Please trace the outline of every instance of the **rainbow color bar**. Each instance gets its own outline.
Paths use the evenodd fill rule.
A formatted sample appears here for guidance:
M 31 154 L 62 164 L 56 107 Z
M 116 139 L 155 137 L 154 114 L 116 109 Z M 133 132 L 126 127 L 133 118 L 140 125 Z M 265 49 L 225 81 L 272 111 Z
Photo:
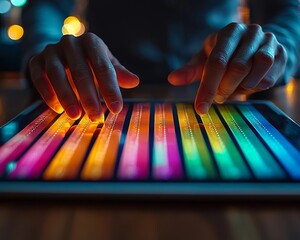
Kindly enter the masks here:
M 163 103 L 161 104 L 155 104 L 154 130 L 154 140 L 153 163 L 153 175 L 155 179 L 166 179 L 166 180 L 182 178 L 182 172 L 181 161 L 179 153 L 174 125 L 172 109 L 172 104 Z
M 116 160 L 125 119 L 128 109 L 128 105 L 124 105 L 123 110 L 118 114 L 114 114 L 110 113 L 107 118 L 94 144 L 82 170 L 81 174 L 81 178 L 85 180 L 91 180 L 112 179 L 113 177 Z
M 55 112 L 50 109 L 47 109 L 30 123 L 21 131 L 16 135 L 12 138 L 0 148 L 0 175 L 4 172 L 7 164 L 12 161 L 16 160 L 32 143 L 41 132 L 47 127 L 49 123 L 51 123 L 57 115 Z
M 288 172 L 294 179 L 300 179 L 300 154 L 298 150 L 273 126 L 257 111 L 255 107 L 248 105 L 241 106 L 237 106 L 242 113 L 247 119 L 257 132 L 264 140 L 267 145 L 280 162 Z
M 186 169 L 188 177 L 196 179 L 211 179 L 216 177 L 216 172 L 208 149 L 199 126 L 192 104 L 176 104 L 180 129 L 181 136 Z
M 149 137 L 150 115 L 150 103 L 140 103 L 138 104 L 134 104 L 127 134 L 120 161 L 119 169 L 118 173 L 118 177 L 122 179 L 145 179 L 149 177 Z
M 228 180 L 247 179 L 251 177 L 250 173 L 245 164 L 242 157 L 233 142 L 221 121 L 215 111 L 214 107 L 211 107 L 208 113 L 201 115 L 201 118 L 207 133 L 214 155 L 221 175 L 224 179 Z
M 60 149 L 44 172 L 43 178 L 49 180 L 73 179 L 77 176 L 80 167 L 83 160 L 88 147 L 95 131 L 98 125 L 98 122 L 93 122 L 89 119 L 86 113 L 81 119 L 79 123 L 74 130 L 67 140 Z
M 63 113 L 53 124 L 41 137 L 22 157 L 16 164 L 15 169 L 9 173 L 9 178 L 28 178 L 30 179 L 37 178 L 41 175 L 43 170 L 50 160 L 54 154 L 70 128 L 73 125 L 74 121 L 69 118 L 66 113 Z
M 263 144 L 253 132 L 233 106 L 220 105 L 218 108 L 224 119 L 229 127 L 237 142 L 240 146 L 242 152 L 247 160 L 249 165 L 258 179 L 285 178 L 285 174 L 279 166 L 274 158 L 268 151 Z

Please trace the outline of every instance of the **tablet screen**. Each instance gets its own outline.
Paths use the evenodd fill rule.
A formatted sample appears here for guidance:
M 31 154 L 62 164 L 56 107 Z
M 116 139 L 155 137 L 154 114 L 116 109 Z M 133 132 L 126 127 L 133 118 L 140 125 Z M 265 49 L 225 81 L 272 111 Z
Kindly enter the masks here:
M 94 186 L 98 184 L 123 183 L 129 184 L 139 183 L 139 187 L 150 183 L 159 188 L 159 184 L 189 184 L 220 183 L 224 184 L 249 183 L 253 184 L 268 183 L 298 183 L 300 178 L 300 127 L 268 101 L 230 102 L 220 105 L 214 104 L 206 115 L 197 115 L 191 102 L 129 100 L 124 102 L 123 110 L 118 114 L 112 114 L 106 111 L 100 123 L 91 122 L 86 115 L 75 121 L 70 119 L 65 113 L 58 115 L 40 102 L 33 105 L 0 129 L 1 146 L 0 151 L 0 173 L 2 187 L 13 183 L 15 187 L 24 182 L 30 184 L 55 183 L 53 192 L 62 183 L 72 184 L 76 193 L 76 184 L 90 184 Z

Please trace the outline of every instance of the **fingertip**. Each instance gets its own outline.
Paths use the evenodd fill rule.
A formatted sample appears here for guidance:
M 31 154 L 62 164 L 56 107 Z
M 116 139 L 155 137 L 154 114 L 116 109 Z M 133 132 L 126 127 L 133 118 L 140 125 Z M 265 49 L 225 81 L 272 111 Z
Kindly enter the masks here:
M 173 85 L 175 85 L 176 81 L 176 74 L 174 70 L 173 72 L 169 73 L 168 78 L 168 82 Z
M 178 69 L 172 72 L 168 75 L 168 79 L 169 83 L 176 86 L 181 85 L 185 83 L 184 79 L 185 77 L 185 71 L 181 69 Z
M 91 112 L 89 112 L 88 115 L 89 119 L 93 122 L 105 123 L 104 122 L 104 114 L 103 112 L 93 111 Z
M 138 86 L 140 82 L 140 80 L 138 76 L 132 73 L 131 72 L 132 76 L 130 80 L 130 88 L 133 88 Z
M 210 106 L 211 105 L 206 102 L 201 102 L 196 104 L 195 105 L 195 109 L 197 113 L 197 114 L 201 115 L 206 114 L 209 110 Z
M 221 104 L 225 102 L 227 98 L 225 96 L 221 95 L 217 95 L 219 94 L 215 95 L 214 100 L 216 103 Z
M 170 73 L 168 77 L 168 81 L 173 85 L 177 86 L 186 85 L 193 83 L 197 78 L 197 71 L 195 70 L 195 66 L 191 65 L 192 64 L 188 64 Z
M 118 68 L 116 70 L 119 86 L 126 89 L 134 88 L 138 86 L 140 82 L 140 81 L 139 77 L 135 74 L 131 72 L 124 68 Z
M 120 101 L 114 101 L 110 103 L 108 107 L 111 112 L 115 114 L 119 113 L 122 109 L 123 107 L 123 103 Z
M 76 105 L 72 105 L 68 106 L 65 110 L 67 114 L 71 119 L 75 120 L 79 119 L 81 115 L 81 111 L 80 107 L 79 107 Z
M 60 106 L 62 105 L 58 103 L 56 104 L 52 107 L 51 107 L 56 113 L 61 114 L 64 110 L 62 106 Z

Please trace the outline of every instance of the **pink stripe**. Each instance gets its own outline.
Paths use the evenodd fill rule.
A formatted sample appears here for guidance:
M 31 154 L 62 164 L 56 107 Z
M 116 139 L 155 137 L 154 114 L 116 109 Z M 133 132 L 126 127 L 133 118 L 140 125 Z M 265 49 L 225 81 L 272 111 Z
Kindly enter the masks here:
M 0 148 L 0 174 L 2 174 L 5 170 L 6 165 L 10 162 L 13 161 L 21 155 L 25 150 L 34 140 L 48 125 L 57 115 L 55 112 L 50 109 L 48 109 L 40 115 L 16 135 Z
M 31 179 L 36 178 L 40 176 L 44 168 L 51 158 L 57 149 L 63 139 L 64 139 L 65 135 L 75 121 L 67 117 L 68 116 L 64 113 L 47 131 L 26 153 L 17 163 L 16 168 L 7 176 L 10 178 L 27 178 Z
M 123 179 L 144 179 L 148 177 L 149 161 L 149 144 L 148 146 L 149 138 L 149 131 L 150 109 L 150 104 L 135 104 L 133 110 L 126 139 L 125 142 L 120 162 L 119 173 L 119 177 Z
M 183 177 L 182 176 L 182 172 L 181 159 L 179 153 L 177 142 L 176 139 L 175 130 L 173 127 L 174 133 L 169 133 L 167 137 L 168 141 L 167 139 L 168 158 L 170 170 L 170 177 L 175 179 Z
M 177 179 L 182 177 L 181 161 L 177 144 L 175 129 L 173 118 L 172 107 L 170 104 L 165 103 L 163 104 L 157 104 L 155 107 L 155 128 L 154 137 L 155 141 L 154 148 L 164 148 L 162 149 L 155 149 L 160 156 L 158 155 L 156 160 L 154 159 L 153 167 L 154 169 L 154 175 L 156 179 Z
M 143 136 L 139 144 L 139 147 L 137 155 L 137 163 L 136 163 L 138 171 L 137 172 L 136 178 L 140 179 L 149 177 L 148 176 L 149 168 L 149 152 L 148 141 L 148 137 L 146 140 L 146 136 Z

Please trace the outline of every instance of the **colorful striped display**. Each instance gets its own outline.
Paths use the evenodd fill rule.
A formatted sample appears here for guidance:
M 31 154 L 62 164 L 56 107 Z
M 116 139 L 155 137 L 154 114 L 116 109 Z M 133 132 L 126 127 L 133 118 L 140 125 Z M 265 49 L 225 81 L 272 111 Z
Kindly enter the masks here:
M 41 175 L 43 170 L 50 160 L 55 153 L 60 144 L 63 140 L 66 134 L 74 122 L 65 113 L 60 116 L 50 128 L 39 139 L 31 148 L 29 152 L 28 150 L 17 163 L 15 168 L 9 175 L 10 178 L 28 178 L 32 179 L 37 178 Z
M 279 167 L 274 158 L 264 145 L 258 138 L 239 114 L 235 108 L 231 106 L 219 106 L 218 108 L 230 129 L 236 140 L 239 144 L 241 150 L 246 158 L 249 165 L 252 169 L 255 176 L 259 179 L 285 178 L 283 170 Z
M 217 164 L 219 168 L 220 173 L 223 178 L 228 180 L 249 178 L 250 174 L 242 157 L 233 141 L 227 131 L 225 127 L 216 113 L 212 106 L 207 114 L 201 116 L 202 121 L 206 130 Z
M 149 176 L 149 137 L 150 115 L 150 104 L 146 103 L 142 103 L 134 105 L 124 146 L 120 161 L 120 165 L 118 173 L 119 178 L 124 179 L 147 179 Z
M 118 115 L 107 112 L 104 123 L 91 122 L 86 114 L 76 121 L 70 119 L 65 113 L 58 115 L 49 109 L 43 112 L 26 127 L 0 147 L 0 178 L 9 181 L 16 180 L 35 180 L 58 181 L 68 180 L 85 181 L 188 181 L 204 182 L 227 181 L 244 181 L 248 182 L 267 181 L 292 181 L 300 179 L 300 159 L 299 146 L 289 141 L 252 103 L 235 103 L 219 105 L 214 104 L 206 115 L 197 115 L 192 103 L 179 103 L 159 101 L 155 102 L 131 102 L 125 103 L 122 111 Z
M 263 139 L 273 154 L 277 157 L 279 161 L 285 168 L 294 179 L 300 179 L 300 155 L 298 150 L 273 126 L 252 106 L 238 106 L 243 115 L 249 120 L 250 124 L 254 127 L 257 132 Z
M 177 104 L 178 117 L 182 141 L 183 151 L 184 156 L 187 175 L 191 178 L 196 179 L 211 179 L 216 177 L 216 171 L 213 165 L 212 158 L 209 152 L 208 147 L 203 137 L 200 127 L 202 123 L 198 123 L 193 106 L 189 104 Z
M 112 179 L 114 172 L 114 167 L 116 163 L 116 160 L 122 134 L 123 127 L 128 108 L 128 105 L 125 105 L 121 113 L 115 115 L 113 114 L 109 114 L 99 134 L 95 143 L 92 148 L 90 153 L 84 166 L 81 175 L 82 179 L 89 180 Z
M 98 122 L 91 122 L 87 115 L 84 115 L 69 137 L 60 149 L 46 169 L 43 175 L 44 179 L 52 180 L 67 179 L 74 179 L 77 175 L 79 173 L 79 169 L 82 163 L 88 147 L 94 133 L 98 125 Z
M 177 142 L 171 104 L 162 103 L 164 104 L 155 104 L 154 131 L 154 137 L 153 160 L 153 175 L 155 179 L 178 179 L 182 178 L 182 170 L 180 157 Z
M 50 109 L 48 109 L 40 115 L 23 129 L 23 130 L 16 135 L 0 148 L 0 174 L 2 174 L 5 170 L 6 165 L 11 162 L 18 158 L 25 150 L 25 149 L 29 147 L 36 138 L 49 124 L 57 115 L 55 112 Z

